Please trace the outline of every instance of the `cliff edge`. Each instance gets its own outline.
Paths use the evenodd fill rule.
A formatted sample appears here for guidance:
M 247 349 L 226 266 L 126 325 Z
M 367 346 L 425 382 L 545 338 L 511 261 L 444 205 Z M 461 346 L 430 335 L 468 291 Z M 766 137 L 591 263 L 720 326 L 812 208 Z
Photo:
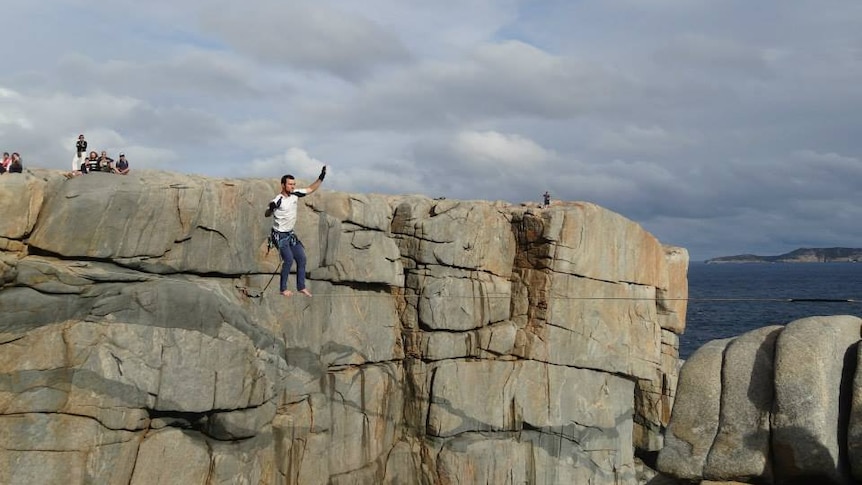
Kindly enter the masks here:
M 301 200 L 297 231 L 309 255 L 308 278 L 314 298 L 280 296 L 277 287 L 278 254 L 265 248 L 270 222 L 262 213 L 277 188 L 277 180 L 218 179 L 143 170 L 127 177 L 98 173 L 66 180 L 61 172 L 36 170 L 0 181 L 0 381 L 0 483 L 179 483 L 332 484 L 560 483 L 635 484 L 635 454 L 660 450 L 676 387 L 679 333 L 685 328 L 687 251 L 665 246 L 634 222 L 588 202 L 559 203 L 547 209 L 498 203 L 320 191 Z

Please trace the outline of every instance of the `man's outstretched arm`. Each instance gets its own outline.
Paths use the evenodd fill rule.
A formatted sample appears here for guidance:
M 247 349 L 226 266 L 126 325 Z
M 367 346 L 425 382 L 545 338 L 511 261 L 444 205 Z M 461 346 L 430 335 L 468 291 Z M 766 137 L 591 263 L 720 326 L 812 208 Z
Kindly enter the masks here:
M 319 176 L 315 182 L 310 185 L 307 189 L 307 194 L 311 194 L 319 188 L 323 181 L 326 175 L 326 171 L 327 167 L 324 165 Z

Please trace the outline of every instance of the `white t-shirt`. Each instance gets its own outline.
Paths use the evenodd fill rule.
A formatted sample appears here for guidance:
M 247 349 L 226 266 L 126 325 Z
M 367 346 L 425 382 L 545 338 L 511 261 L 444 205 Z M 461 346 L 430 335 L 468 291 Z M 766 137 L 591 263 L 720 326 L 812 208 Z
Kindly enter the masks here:
M 273 230 L 280 232 L 288 232 L 294 229 L 297 218 L 297 210 L 299 197 L 303 197 L 308 193 L 307 189 L 297 189 L 289 195 L 285 197 L 282 193 L 278 195 L 271 201 L 277 205 L 281 202 L 280 206 L 273 211 Z

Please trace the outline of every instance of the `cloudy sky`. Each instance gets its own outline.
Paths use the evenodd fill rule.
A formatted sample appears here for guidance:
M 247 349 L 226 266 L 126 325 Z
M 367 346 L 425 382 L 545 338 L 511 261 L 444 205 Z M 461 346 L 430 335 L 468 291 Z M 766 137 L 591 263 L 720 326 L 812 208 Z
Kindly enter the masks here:
M 638 222 L 664 242 L 688 248 L 693 260 L 738 253 L 777 254 L 801 247 L 862 246 L 862 4 L 857 0 L 807 0 L 763 2 L 732 0 L 249 0 L 0 0 L 5 35 L 0 45 L 0 149 L 22 152 L 25 165 L 69 169 L 76 135 L 84 132 L 92 149 L 126 153 L 134 168 L 169 170 L 219 177 L 276 177 L 288 172 L 310 182 L 324 163 L 331 168 L 325 187 L 351 192 L 429 195 L 460 199 L 539 201 L 545 189 L 556 199 L 593 201 Z

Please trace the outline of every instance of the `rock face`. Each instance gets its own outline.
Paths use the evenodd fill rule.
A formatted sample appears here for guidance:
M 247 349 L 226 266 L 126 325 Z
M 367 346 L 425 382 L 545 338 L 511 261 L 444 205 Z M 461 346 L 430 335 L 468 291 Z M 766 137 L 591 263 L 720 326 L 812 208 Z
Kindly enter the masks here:
M 694 353 L 682 368 L 676 402 L 664 446 L 659 455 L 658 467 L 661 472 L 687 480 L 739 481 L 749 483 L 859 483 L 862 479 L 862 392 L 862 378 L 857 368 L 862 319 L 852 316 L 807 317 L 787 325 L 763 327 L 732 339 L 711 342 Z
M 265 249 L 270 221 L 262 216 L 267 202 L 278 189 L 277 180 L 224 180 L 146 171 L 127 176 L 93 174 L 66 180 L 59 172 L 35 171 L 0 181 L 0 407 L 0 484 L 59 483 L 175 484 L 206 483 L 297 484 L 635 483 L 634 453 L 659 450 L 676 388 L 678 335 L 684 328 L 687 256 L 683 249 L 665 247 L 635 223 L 590 203 L 564 203 L 548 209 L 484 202 L 337 193 L 324 189 L 302 200 L 297 229 L 309 256 L 308 275 L 313 298 L 281 296 L 271 274 L 279 268 L 278 255 Z

